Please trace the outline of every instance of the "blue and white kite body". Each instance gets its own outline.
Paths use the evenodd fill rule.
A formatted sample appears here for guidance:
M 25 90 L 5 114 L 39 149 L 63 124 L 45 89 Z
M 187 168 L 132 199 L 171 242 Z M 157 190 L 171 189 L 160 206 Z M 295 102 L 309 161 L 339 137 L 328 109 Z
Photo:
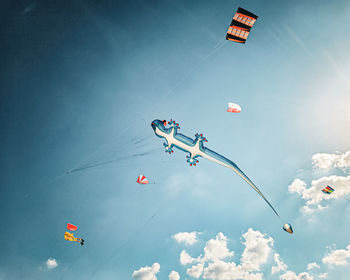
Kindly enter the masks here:
M 154 131 L 157 136 L 166 140 L 164 144 L 166 152 L 171 153 L 173 152 L 173 147 L 175 147 L 190 154 L 187 157 L 187 161 L 191 166 L 198 164 L 198 158 L 202 157 L 221 165 L 231 169 L 235 172 L 253 188 L 269 205 L 278 217 L 279 215 L 270 203 L 261 192 L 255 185 L 238 167 L 235 163 L 223 156 L 203 146 L 203 142 L 207 142 L 206 138 L 201 134 L 196 134 L 194 140 L 184 135 L 177 132 L 179 128 L 178 124 L 173 121 L 168 122 L 169 128 L 165 127 L 166 122 L 159 120 L 154 120 L 151 125 Z

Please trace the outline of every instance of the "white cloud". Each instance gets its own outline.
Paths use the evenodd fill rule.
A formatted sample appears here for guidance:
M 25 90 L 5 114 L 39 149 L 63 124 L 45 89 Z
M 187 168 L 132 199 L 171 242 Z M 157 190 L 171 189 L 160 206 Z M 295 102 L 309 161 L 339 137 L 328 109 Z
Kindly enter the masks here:
M 332 168 L 339 157 L 339 155 L 335 154 L 321 153 L 317 153 L 312 156 L 312 163 L 314 168 L 324 169 L 328 169 Z
M 191 268 L 187 269 L 187 274 L 195 278 L 199 278 L 202 274 L 205 263 L 211 261 L 218 261 L 230 257 L 234 256 L 234 252 L 230 252 L 227 246 L 227 237 L 221 232 L 217 234 L 215 239 L 211 239 L 207 241 L 203 251 L 204 251 L 204 256 L 200 255 L 199 257 L 195 258 L 191 257 L 184 249 L 180 255 L 180 264 L 185 265 L 194 263 L 198 263 L 192 266 Z
M 350 167 L 350 151 L 348 151 L 340 155 L 340 157 L 336 165 L 337 167 L 341 168 L 345 168 Z
M 216 236 L 216 238 L 208 241 L 204 249 L 204 260 L 207 261 L 211 260 L 212 261 L 216 261 L 227 258 L 228 257 L 232 257 L 234 254 L 234 252 L 230 252 L 228 248 L 227 247 L 227 238 L 223 233 L 219 232 Z
M 306 183 L 303 181 L 299 179 L 295 179 L 292 183 L 288 188 L 289 192 L 292 193 L 297 193 L 302 195 L 303 193 L 306 189 Z
M 340 154 L 318 153 L 313 155 L 312 158 L 312 163 L 314 168 L 324 169 L 328 170 L 334 167 L 340 168 L 344 169 L 350 167 L 350 151 L 347 151 L 346 153 Z
M 259 231 L 254 231 L 253 229 L 249 228 L 247 232 L 243 235 L 245 248 L 241 258 L 242 267 L 248 271 L 256 271 L 260 270 L 260 265 L 266 263 L 269 255 L 272 249 L 273 243 L 273 239 L 264 234 Z
M 322 273 L 318 275 L 318 279 L 319 278 L 323 279 L 328 277 L 328 273 Z
M 277 273 L 281 271 L 286 271 L 287 269 L 287 265 L 283 262 L 278 253 L 275 253 L 274 256 L 274 260 L 276 264 L 276 266 L 273 266 L 271 270 L 272 275 L 273 274 Z
M 273 239 L 258 231 L 256 231 L 250 228 L 247 232 L 242 235 L 243 240 L 242 243 L 245 247 L 241 257 L 241 264 L 237 265 L 237 263 L 225 261 L 226 259 L 234 256 L 234 252 L 229 250 L 227 246 L 228 240 L 226 236 L 221 232 L 216 235 L 215 239 L 210 239 L 206 244 L 203 250 L 204 254 L 196 258 L 191 257 L 187 252 L 183 250 L 180 255 L 180 263 L 184 265 L 187 264 L 194 264 L 189 268 L 187 270 L 187 274 L 194 278 L 200 278 L 203 274 L 203 279 L 222 280 L 240 279 L 253 280 L 261 280 L 263 275 L 260 271 L 260 266 L 268 262 L 268 257 L 272 249 L 273 243 Z
M 159 263 L 155 263 L 151 266 L 153 267 L 147 267 L 149 266 L 142 267 L 138 270 L 137 270 L 132 273 L 132 277 L 135 279 L 144 280 L 157 280 L 156 276 L 155 275 L 159 272 L 160 268 L 160 267 Z
M 314 275 L 310 272 L 303 272 L 297 273 L 288 269 L 287 265 L 273 248 L 274 242 L 273 238 L 257 230 L 250 228 L 242 235 L 241 243 L 244 247 L 239 263 L 229 260 L 236 254 L 228 248 L 228 239 L 223 233 L 219 232 L 216 237 L 207 241 L 202 253 L 196 258 L 192 257 L 183 249 L 180 255 L 180 263 L 185 266 L 189 265 L 185 273 L 191 277 L 197 279 L 222 280 L 260 280 L 264 279 L 264 275 L 262 271 L 262 265 L 268 264 L 272 253 L 274 262 L 271 266 L 271 274 L 283 273 L 278 276 L 279 280 L 314 280 L 315 277 L 320 279 L 329 277 L 327 272 Z M 322 262 L 329 265 L 339 266 L 349 264 L 350 256 L 350 243 L 345 249 L 337 250 L 334 249 L 323 258 Z M 320 265 L 315 262 L 307 263 L 307 270 L 320 269 Z M 178 278 L 170 279 L 169 273 L 169 280 L 178 280 Z M 144 278 L 152 280 L 157 278 Z M 177 272 L 176 277 L 180 277 Z
M 194 278 L 198 278 L 202 275 L 203 271 L 204 265 L 203 263 L 198 263 L 200 264 L 194 265 L 190 268 L 187 269 L 186 273 L 190 276 Z
M 281 280 L 312 280 L 315 278 L 308 273 L 306 272 L 299 273 L 298 276 L 295 272 L 291 271 L 287 271 L 278 278 Z
M 320 266 L 315 262 L 311 263 L 310 262 L 307 266 L 307 270 L 310 270 L 316 268 L 320 268 Z
M 53 258 L 49 258 L 46 262 L 46 265 L 49 270 L 56 268 L 58 265 L 57 261 L 55 261 L 57 260 Z
M 175 271 L 171 271 L 169 275 L 168 274 L 169 280 L 180 280 L 180 278 L 179 273 Z
M 193 263 L 197 261 L 198 260 L 192 257 L 184 250 L 183 250 L 180 255 L 180 263 L 183 265 L 185 265 Z
M 200 232 L 192 231 L 194 232 L 180 232 L 172 236 L 173 239 L 177 241 L 176 242 L 180 244 L 180 243 L 184 243 L 186 245 L 190 246 L 198 242 L 198 237 L 196 236 L 200 234 Z
M 350 188 L 348 187 L 350 184 L 350 176 L 337 176 L 333 175 L 331 176 L 323 177 L 319 179 L 311 181 L 311 187 L 307 188 L 303 181 L 298 179 L 294 180 L 292 184 L 288 187 L 289 193 L 296 193 L 300 195 L 302 199 L 306 200 L 305 204 L 302 208 L 305 213 L 311 213 L 323 210 L 328 207 L 320 204 L 321 202 L 326 201 L 332 199 L 336 199 L 341 198 L 345 195 L 350 194 Z M 322 189 L 328 185 L 334 187 L 335 191 L 329 195 L 323 193 Z
M 322 259 L 322 262 L 329 265 L 339 266 L 343 266 L 349 264 L 347 259 L 349 259 L 350 257 L 350 244 L 345 248 L 347 249 L 333 250 L 326 256 Z
M 217 262 L 211 263 L 205 268 L 203 276 L 203 279 L 222 280 L 234 280 L 238 279 L 243 280 L 262 280 L 263 274 L 261 273 L 248 273 L 250 272 L 244 270 L 239 264 L 238 266 L 233 262 L 229 262 L 219 261 Z
M 326 209 L 329 207 L 327 206 L 323 206 L 319 205 L 311 207 L 308 205 L 306 205 L 302 207 L 302 210 L 307 214 L 311 214 L 317 211 L 321 211 Z

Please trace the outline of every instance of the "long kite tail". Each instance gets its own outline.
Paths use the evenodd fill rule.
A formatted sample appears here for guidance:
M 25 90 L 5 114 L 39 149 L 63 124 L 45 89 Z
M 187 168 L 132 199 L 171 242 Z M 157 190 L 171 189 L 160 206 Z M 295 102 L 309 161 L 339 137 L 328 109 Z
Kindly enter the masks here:
M 274 208 L 271 204 L 266 198 L 255 184 L 250 180 L 248 176 L 244 174 L 244 172 L 240 170 L 238 166 L 236 164 L 232 163 L 232 169 L 244 180 L 262 197 L 268 204 L 277 216 L 280 217 L 276 210 Z
M 232 161 L 213 151 L 205 147 L 204 148 L 204 152 L 202 156 L 208 159 L 226 167 L 228 167 L 234 171 L 244 180 L 260 195 L 271 208 L 278 217 L 280 217 L 276 210 L 274 208 L 271 204 L 262 193 L 242 170 Z

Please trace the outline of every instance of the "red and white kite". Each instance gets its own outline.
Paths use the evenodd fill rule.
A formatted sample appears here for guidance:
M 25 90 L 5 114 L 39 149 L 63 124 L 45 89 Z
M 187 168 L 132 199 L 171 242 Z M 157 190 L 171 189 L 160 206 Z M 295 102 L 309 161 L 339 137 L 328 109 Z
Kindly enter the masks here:
M 78 227 L 72 224 L 68 223 L 67 224 L 67 229 L 71 231 L 76 231 Z
M 228 103 L 229 109 L 228 107 L 227 112 L 237 113 L 241 112 L 241 108 L 238 104 L 232 103 Z
M 149 184 L 149 182 L 147 178 L 143 175 L 139 175 L 138 180 L 137 178 L 137 183 L 142 184 Z

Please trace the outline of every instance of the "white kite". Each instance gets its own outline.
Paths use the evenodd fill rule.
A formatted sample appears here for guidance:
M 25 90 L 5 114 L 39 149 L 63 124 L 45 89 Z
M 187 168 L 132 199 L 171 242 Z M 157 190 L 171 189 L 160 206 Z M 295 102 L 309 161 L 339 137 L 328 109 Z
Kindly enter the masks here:
M 241 112 L 241 108 L 238 104 L 232 103 L 228 103 L 229 109 L 228 107 L 227 112 L 237 113 Z

